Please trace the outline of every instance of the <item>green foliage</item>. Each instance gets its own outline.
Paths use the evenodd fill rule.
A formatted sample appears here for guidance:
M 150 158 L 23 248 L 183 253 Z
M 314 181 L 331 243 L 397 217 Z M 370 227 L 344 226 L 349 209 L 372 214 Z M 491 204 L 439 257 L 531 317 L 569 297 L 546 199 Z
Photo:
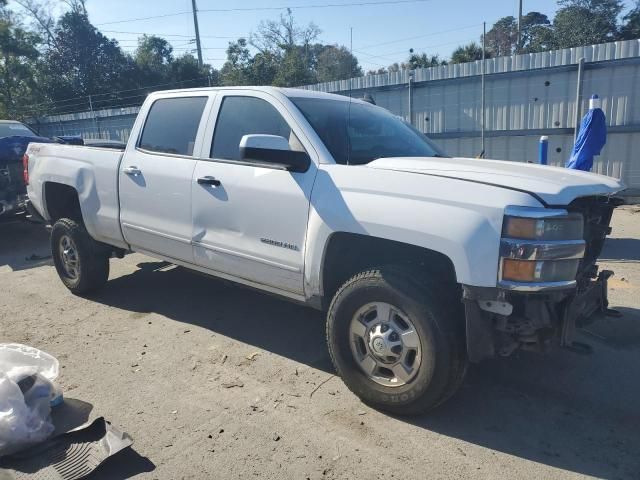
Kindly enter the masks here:
M 242 38 L 230 43 L 227 49 L 227 60 L 220 72 L 221 84 L 226 85 L 271 85 L 291 87 L 320 82 L 349 78 L 363 74 L 356 58 L 343 46 L 314 43 L 320 33 L 319 28 L 312 23 L 304 27 L 297 25 L 290 10 L 285 14 L 281 15 L 278 21 L 264 21 L 259 25 L 256 33 L 252 34 L 249 40 Z M 250 47 L 258 51 L 253 55 Z
M 318 82 L 325 82 L 337 80 L 342 80 L 363 75 L 363 71 L 359 65 L 357 58 L 352 55 L 346 47 L 335 45 L 319 45 L 318 52 L 316 55 L 316 64 L 315 68 Z
M 559 0 L 560 9 L 555 16 L 553 24 L 555 45 L 559 48 L 564 48 L 608 42 L 615 40 L 618 36 L 618 17 L 622 10 L 622 0 Z
M 511 55 L 515 51 L 517 36 L 517 20 L 512 16 L 508 16 L 500 19 L 496 22 L 490 30 L 486 33 L 485 42 L 486 49 L 491 52 L 493 56 L 502 56 Z
M 640 38 L 640 0 L 637 0 L 634 8 L 626 14 L 623 18 L 624 23 L 620 29 L 620 39 L 624 40 L 628 40 Z
M 477 42 L 472 42 L 467 45 L 458 47 L 453 53 L 451 59 L 451 63 L 455 64 L 459 63 L 463 63 L 476 61 L 482 59 L 482 46 L 476 43 Z M 486 59 L 489 56 L 485 55 Z
M 4 118 L 8 117 L 15 118 L 22 118 L 21 111 L 22 105 L 36 103 L 41 99 L 35 73 L 35 63 L 39 55 L 36 47 L 40 42 L 40 38 L 36 35 L 25 30 L 16 20 L 10 12 L 4 9 L 6 2 L 0 1 L 0 115 Z
M 72 11 L 63 15 L 54 32 L 54 46 L 47 51 L 41 66 L 47 91 L 53 101 L 111 91 L 129 89 L 138 86 L 135 74 L 135 62 L 120 49 L 116 41 L 108 39 L 94 27 L 83 13 Z M 89 105 L 79 105 L 77 111 Z
M 549 50 L 555 48 L 555 42 L 553 30 L 551 22 L 547 16 L 539 12 L 532 11 L 522 17 L 521 24 L 521 36 L 520 45 L 515 47 L 518 53 L 534 53 Z
M 446 65 L 447 63 L 446 61 L 439 58 L 439 55 L 432 55 L 430 56 L 425 53 L 418 54 L 412 53 L 411 54 L 407 61 L 402 67 L 410 69 L 421 68 L 426 68 L 435 66 Z
M 133 55 L 123 52 L 117 41 L 107 38 L 89 22 L 84 0 L 61 0 L 68 10 L 58 19 L 52 16 L 51 0 L 13 0 L 12 5 L 18 5 L 31 20 L 30 28 L 23 26 L 10 11 L 7 0 L 0 0 L 0 116 L 19 117 L 88 109 L 91 94 L 93 108 L 134 105 L 141 103 L 147 93 L 158 88 L 191 87 L 209 85 L 266 85 L 293 86 L 351 78 L 364 74 L 357 60 L 345 46 L 323 44 L 318 41 L 321 30 L 314 24 L 298 25 L 290 9 L 276 20 L 262 21 L 252 36 L 228 43 L 226 62 L 219 72 L 208 65 L 201 66 L 191 53 L 175 56 L 171 45 L 166 39 L 152 35 L 142 36 Z M 622 0 L 558 0 L 559 9 L 553 21 L 540 12 L 530 12 L 522 17 L 520 43 L 517 34 L 517 20 L 511 16 L 500 18 L 486 34 L 486 57 L 526 53 L 640 37 L 640 0 L 623 17 Z M 368 72 L 372 74 L 443 65 L 447 62 L 437 55 L 412 53 L 406 61 Z M 458 47 L 452 54 L 451 63 L 459 63 L 479 60 L 482 56 L 482 47 L 474 42 Z

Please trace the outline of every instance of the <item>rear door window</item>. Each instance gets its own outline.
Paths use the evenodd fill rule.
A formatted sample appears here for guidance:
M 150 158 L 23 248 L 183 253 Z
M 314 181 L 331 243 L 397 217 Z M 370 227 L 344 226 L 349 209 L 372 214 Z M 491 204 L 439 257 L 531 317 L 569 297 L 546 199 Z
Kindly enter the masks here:
M 201 119 L 208 97 L 179 97 L 155 100 L 149 111 L 138 146 L 143 149 L 154 152 L 192 156 L 196 136 Z
M 233 96 L 226 96 L 223 101 L 217 121 L 210 154 L 210 158 L 215 158 L 231 160 L 240 160 L 239 144 L 244 135 L 253 134 L 266 134 L 282 136 L 291 142 L 292 130 L 279 112 L 268 102 L 257 97 Z

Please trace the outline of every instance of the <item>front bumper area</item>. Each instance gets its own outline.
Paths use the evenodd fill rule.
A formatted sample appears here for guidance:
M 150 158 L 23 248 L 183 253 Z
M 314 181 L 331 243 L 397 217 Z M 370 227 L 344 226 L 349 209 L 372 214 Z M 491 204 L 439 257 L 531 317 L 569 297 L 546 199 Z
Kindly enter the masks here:
M 607 280 L 614 273 L 606 270 L 599 273 L 596 278 L 578 286 L 547 292 L 516 292 L 498 288 L 482 288 L 463 285 L 463 300 L 465 308 L 467 352 L 470 362 L 477 362 L 485 358 L 497 356 L 507 356 L 519 349 L 537 351 L 544 351 L 554 345 L 571 348 L 575 343 L 576 328 L 589 324 L 608 313 Z

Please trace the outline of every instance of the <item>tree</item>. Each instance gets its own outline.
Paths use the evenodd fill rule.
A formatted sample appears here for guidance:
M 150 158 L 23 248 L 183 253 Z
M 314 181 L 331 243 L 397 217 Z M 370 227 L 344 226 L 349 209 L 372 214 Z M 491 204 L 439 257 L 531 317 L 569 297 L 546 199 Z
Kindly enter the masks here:
M 623 24 L 620 30 L 620 38 L 623 40 L 628 40 L 640 38 L 640 0 L 636 0 L 636 4 L 634 8 L 627 13 L 623 18 Z
M 512 16 L 508 16 L 500 19 L 496 22 L 490 30 L 486 33 L 485 42 L 486 49 L 491 52 L 494 57 L 511 55 L 515 50 L 517 38 L 517 20 Z
M 46 43 L 49 47 L 53 45 L 54 37 L 55 21 L 50 9 L 50 3 L 45 0 L 15 0 L 16 3 L 26 10 L 35 23 L 38 34 L 43 38 L 46 39 Z
M 138 39 L 138 46 L 133 57 L 139 70 L 140 80 L 145 84 L 156 84 L 168 81 L 170 72 L 170 68 L 173 61 L 173 49 L 166 39 L 152 35 L 144 35 Z
M 35 72 L 35 62 L 39 54 L 36 46 L 40 43 L 40 39 L 36 34 L 28 32 L 21 27 L 11 13 L 5 9 L 6 2 L 0 0 L 0 79 L 0 112 L 1 116 L 21 117 L 27 113 L 26 105 L 32 105 L 41 99 L 39 94 L 40 90 L 37 86 Z
M 235 85 L 248 85 L 252 83 L 251 78 L 251 63 L 252 57 L 248 47 L 247 39 L 241 38 L 234 42 L 230 42 L 226 52 L 227 60 L 220 71 L 221 81 L 222 85 L 232 86 Z
M 278 67 L 276 74 L 273 80 L 273 85 L 285 87 L 290 87 L 316 83 L 316 75 L 312 68 L 312 63 L 308 46 L 296 46 L 291 48 L 287 48 L 281 58 L 279 58 Z
M 521 41 L 517 48 L 517 53 L 532 53 L 550 50 L 556 47 L 555 46 L 553 31 L 549 18 L 545 15 L 539 12 L 532 11 L 523 16 L 521 22 Z
M 46 81 L 46 88 L 52 100 L 59 100 L 127 89 L 140 85 L 134 60 L 122 52 L 115 40 L 109 40 L 92 25 L 85 14 L 74 11 L 70 11 L 62 16 L 55 30 L 54 40 L 55 46 L 46 52 L 42 68 Z M 79 100 L 72 110 L 81 110 L 89 106 Z M 109 99 L 110 103 L 121 98 L 117 96 Z
M 310 23 L 305 27 L 301 27 L 297 25 L 293 16 L 291 9 L 287 9 L 287 14 L 281 14 L 278 21 L 263 21 L 259 24 L 257 33 L 251 34 L 249 43 L 261 52 L 270 52 L 276 55 L 296 46 L 307 46 L 317 39 L 321 31 L 314 23 Z
M 215 86 L 219 84 L 219 79 L 218 72 L 210 67 L 210 65 L 205 64 L 200 68 L 198 61 L 192 54 L 187 53 L 174 59 L 169 66 L 169 81 L 175 82 L 182 87 L 193 87 L 207 85 Z
M 474 42 L 472 42 L 467 45 L 458 47 L 452 54 L 451 61 L 452 64 L 471 62 L 483 59 L 482 58 L 482 46 Z M 489 58 L 488 52 L 485 52 L 485 58 Z
M 401 64 L 403 69 L 407 69 L 426 68 L 436 66 L 445 65 L 448 63 L 444 60 L 441 60 L 437 54 L 429 56 L 425 53 L 418 54 L 411 52 L 411 53 L 406 63 Z
M 346 47 L 335 45 L 320 45 L 315 59 L 316 81 L 320 82 L 324 82 L 336 80 L 342 80 L 363 75 L 363 71 L 359 65 L 356 57 L 352 55 Z
M 559 4 L 562 8 L 557 12 L 553 22 L 555 45 L 559 48 L 566 48 L 607 42 L 615 40 L 618 36 L 618 27 L 617 20 L 622 8 L 622 0 L 559 0 Z

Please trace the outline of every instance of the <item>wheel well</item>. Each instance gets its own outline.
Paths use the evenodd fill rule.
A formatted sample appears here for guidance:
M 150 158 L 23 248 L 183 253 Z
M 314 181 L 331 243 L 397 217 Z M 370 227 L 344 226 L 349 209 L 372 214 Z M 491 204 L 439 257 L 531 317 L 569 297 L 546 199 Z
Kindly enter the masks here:
M 45 184 L 45 203 L 48 215 L 52 224 L 61 218 L 70 218 L 77 221 L 82 221 L 82 215 L 77 191 L 72 186 L 57 183 L 49 182 Z
M 457 283 L 454 265 L 448 257 L 441 253 L 425 248 L 400 242 L 358 234 L 340 232 L 332 235 L 326 248 L 322 271 L 323 303 L 326 307 L 340 286 L 355 274 L 369 268 L 393 264 L 404 264 L 418 267 L 421 271 L 440 276 L 442 281 L 448 283 L 455 289 Z

